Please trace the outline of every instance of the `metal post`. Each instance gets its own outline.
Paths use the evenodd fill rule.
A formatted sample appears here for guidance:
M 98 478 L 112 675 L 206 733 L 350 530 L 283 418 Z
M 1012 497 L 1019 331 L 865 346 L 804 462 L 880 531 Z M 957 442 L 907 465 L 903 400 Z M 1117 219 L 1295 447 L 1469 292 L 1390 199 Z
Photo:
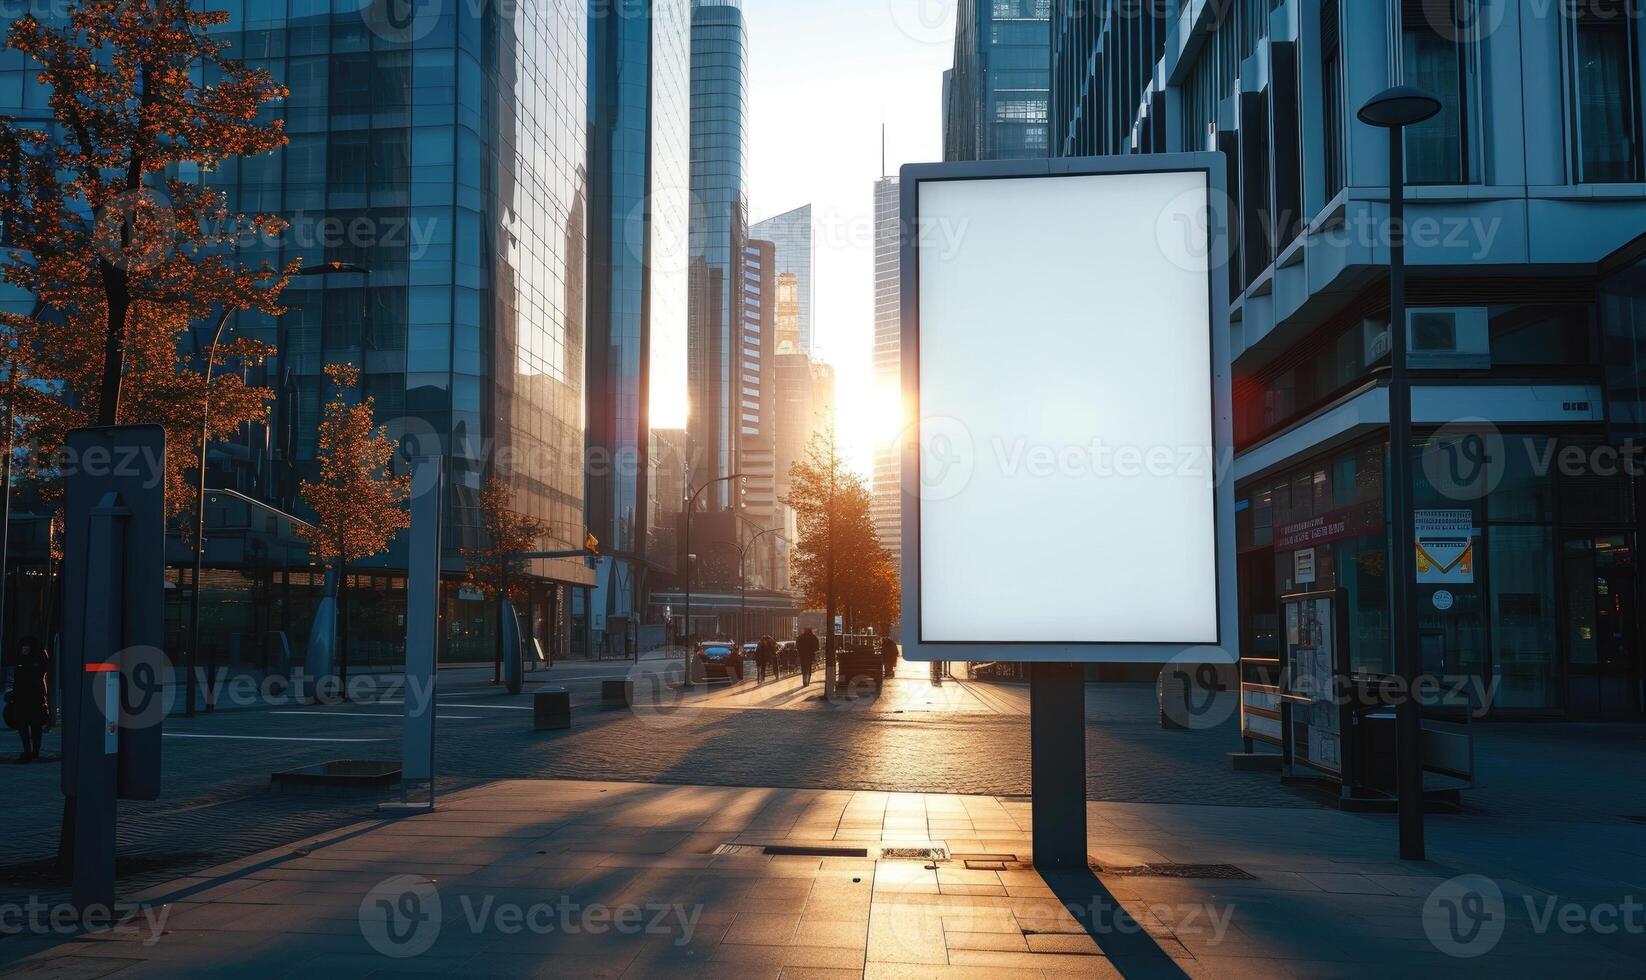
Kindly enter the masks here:
M 691 649 L 693 570 L 693 558 L 691 548 L 691 523 L 696 494 L 692 494 L 687 501 L 684 518 L 684 534 L 685 546 L 682 558 L 685 565 L 685 600 L 683 642 L 683 676 L 681 682 L 682 687 L 689 688 L 693 686 L 692 674 Z
M 1402 860 L 1422 860 L 1425 855 L 1421 749 L 1422 727 L 1421 707 L 1416 700 L 1415 683 L 1423 668 L 1414 602 L 1415 542 L 1412 484 L 1412 422 L 1406 322 L 1404 200 L 1404 127 L 1389 128 L 1390 166 L 1389 176 L 1390 264 L 1390 382 L 1389 387 L 1391 508 L 1394 525 L 1391 542 L 1394 553 L 1389 564 L 1393 583 L 1392 598 L 1395 621 L 1396 668 L 1405 686 L 1405 695 L 1397 706 L 1397 770 L 1399 849 Z
M 1086 816 L 1086 775 L 1083 665 L 1070 663 L 1035 663 L 1030 665 L 1031 737 L 1032 844 L 1035 867 L 1040 870 L 1084 870 L 1088 866 Z
M 204 511 L 210 406 L 210 389 L 218 349 L 223 332 L 233 311 L 225 308 L 219 316 L 208 353 L 204 375 L 205 396 L 202 400 L 202 417 L 197 461 L 198 467 L 195 508 L 194 559 L 190 604 L 190 624 L 188 646 L 185 655 L 185 717 L 194 717 L 196 710 L 198 649 L 200 640 L 200 592 L 203 563 L 205 522 Z

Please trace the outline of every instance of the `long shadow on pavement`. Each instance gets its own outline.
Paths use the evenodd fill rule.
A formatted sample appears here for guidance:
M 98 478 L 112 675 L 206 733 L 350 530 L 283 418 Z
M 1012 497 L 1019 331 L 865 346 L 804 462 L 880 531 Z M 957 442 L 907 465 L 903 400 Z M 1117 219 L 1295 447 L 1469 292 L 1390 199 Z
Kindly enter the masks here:
M 1042 872 L 1041 877 L 1063 905 L 1078 921 L 1120 974 L 1128 980 L 1186 980 L 1187 976 L 1143 924 L 1136 920 L 1092 871 L 1071 871 L 1062 872 Z

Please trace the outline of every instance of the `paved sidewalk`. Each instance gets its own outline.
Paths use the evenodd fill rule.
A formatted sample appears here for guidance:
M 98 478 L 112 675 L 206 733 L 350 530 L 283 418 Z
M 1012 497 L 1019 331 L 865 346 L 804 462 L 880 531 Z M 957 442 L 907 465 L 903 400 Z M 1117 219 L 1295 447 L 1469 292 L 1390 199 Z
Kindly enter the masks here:
M 348 976 L 414 974 L 569 977 L 872 977 L 876 978 L 1426 976 L 1639 976 L 1646 968 L 1639 901 L 1646 893 L 1646 832 L 1629 825 L 1586 825 L 1579 834 L 1558 821 L 1432 818 L 1430 862 L 1395 862 L 1391 819 L 1312 809 L 1089 803 L 1091 854 L 1101 874 L 1043 877 L 1030 869 L 1029 803 L 1016 798 L 506 779 L 445 798 L 436 813 L 394 821 L 371 820 L 124 898 L 150 904 L 125 927 L 90 935 L 15 937 L 0 943 L 0 964 L 29 977 L 121 975 Z M 1157 865 L 1230 865 L 1250 878 L 1138 877 L 1125 869 Z M 881 849 L 942 847 L 936 860 Z
M 870 686 L 850 689 L 830 704 L 831 708 L 885 714 L 992 714 L 1027 716 L 1029 706 L 1027 685 L 1004 685 L 947 678 L 941 685 L 932 685 L 926 665 L 903 662 L 895 676 L 886 679 L 879 691 Z M 750 673 L 742 683 L 699 685 L 689 692 L 649 691 L 644 683 L 636 683 L 636 696 L 642 704 L 659 702 L 700 708 L 815 709 L 823 693 L 822 669 L 814 671 L 811 685 L 802 685 L 800 675 L 791 674 L 757 683 Z

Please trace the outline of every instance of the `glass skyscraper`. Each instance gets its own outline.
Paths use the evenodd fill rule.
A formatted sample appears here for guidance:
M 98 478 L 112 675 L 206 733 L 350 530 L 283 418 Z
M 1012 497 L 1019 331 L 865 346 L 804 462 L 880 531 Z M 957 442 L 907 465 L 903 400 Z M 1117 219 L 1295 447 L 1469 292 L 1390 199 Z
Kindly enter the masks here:
M 751 230 L 753 237 L 772 242 L 776 250 L 775 270 L 778 275 L 789 274 L 794 276 L 795 296 L 795 331 L 798 335 L 794 350 L 784 350 L 780 342 L 779 353 L 809 353 L 813 347 L 812 287 L 814 263 L 813 254 L 813 214 L 812 205 L 808 204 L 754 224 Z
M 659 547 L 648 504 L 654 480 L 651 429 L 681 429 L 686 422 L 689 177 L 690 0 L 597 0 L 591 5 L 589 27 L 589 134 L 590 169 L 587 524 L 603 543 L 592 607 L 591 636 L 598 649 L 624 651 L 641 642 L 651 568 L 673 569 L 674 555 Z
M 1048 150 L 1048 104 L 1050 68 L 1049 25 L 1052 0 L 960 0 L 957 15 L 953 73 L 945 77 L 944 155 L 946 160 L 984 160 L 1046 157 Z
M 874 184 L 874 278 L 875 312 L 873 376 L 877 398 L 894 396 L 899 413 L 902 409 L 901 395 L 900 208 L 900 180 L 895 177 L 884 177 Z M 873 481 L 873 516 L 880 541 L 896 557 L 901 555 L 901 432 L 897 432 L 885 444 L 875 446 Z
M 479 488 L 494 473 L 514 486 L 514 507 L 549 523 L 544 550 L 581 548 L 584 535 L 583 425 L 585 272 L 588 193 L 585 102 L 588 11 L 583 0 L 534 5 L 505 17 L 491 4 L 422 5 L 397 18 L 382 0 L 212 0 L 230 19 L 212 30 L 230 56 L 268 70 L 291 94 L 264 111 L 284 122 L 290 143 L 278 152 L 230 162 L 198 178 L 226 192 L 235 209 L 280 214 L 291 224 L 281 239 L 244 242 L 245 262 L 354 262 L 370 272 L 293 280 L 283 317 L 240 314 L 232 334 L 264 341 L 279 351 L 266 365 L 244 367 L 248 379 L 277 393 L 269 427 L 212 448 L 207 483 L 241 495 L 207 509 L 209 576 L 204 582 L 205 645 L 242 652 L 283 631 L 300 658 L 320 580 L 317 569 L 274 560 L 244 508 L 275 507 L 305 516 L 297 484 L 316 475 L 315 433 L 329 393 L 322 366 L 347 361 L 362 369 L 361 394 L 375 398 L 378 420 L 391 431 L 433 434 L 449 459 L 444 568 L 448 576 L 443 659 L 491 659 L 493 607 L 459 586 L 465 549 L 480 546 Z M 352 664 L 394 663 L 401 654 L 405 535 L 385 555 L 351 566 Z M 565 587 L 593 582 L 582 561 L 534 562 L 525 627 L 547 647 L 565 639 Z M 44 89 L 19 53 L 0 51 L 0 112 L 44 118 Z
M 688 375 L 689 384 L 690 482 L 693 487 L 734 472 L 740 426 L 737 337 L 739 264 L 747 235 L 748 85 L 748 52 L 746 28 L 740 0 L 693 0 L 691 39 L 690 166 L 691 215 L 690 228 Z M 731 487 L 722 483 L 705 494 L 709 507 L 725 508 L 735 499 Z

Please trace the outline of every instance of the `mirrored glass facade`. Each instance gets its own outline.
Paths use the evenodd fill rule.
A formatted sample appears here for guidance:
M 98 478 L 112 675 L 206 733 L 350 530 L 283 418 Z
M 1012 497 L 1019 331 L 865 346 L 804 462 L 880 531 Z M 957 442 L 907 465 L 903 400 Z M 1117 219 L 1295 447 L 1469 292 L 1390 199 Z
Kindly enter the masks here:
M 655 478 L 650 430 L 682 428 L 686 410 L 686 281 L 689 164 L 690 0 L 597 0 L 590 8 L 589 107 L 591 206 L 590 225 L 588 388 L 588 524 L 603 544 L 591 627 L 597 648 L 626 650 L 639 639 L 637 611 L 644 613 L 648 560 L 660 558 L 647 505 Z
M 378 0 L 209 0 L 229 18 L 214 30 L 228 56 L 268 70 L 291 94 L 264 111 L 284 123 L 290 143 L 279 152 L 234 161 L 197 178 L 226 192 L 233 208 L 285 216 L 291 227 L 279 240 L 247 240 L 241 257 L 249 264 L 348 262 L 370 272 L 294 279 L 283 316 L 240 315 L 231 334 L 265 341 L 279 352 L 266 365 L 244 368 L 250 380 L 277 392 L 268 428 L 250 428 L 236 444 L 213 446 L 207 481 L 304 517 L 298 484 L 316 474 L 315 435 L 328 391 L 321 372 L 327 363 L 353 362 L 390 433 L 431 433 L 449 458 L 444 570 L 455 579 L 464 571 L 461 549 L 481 545 L 478 495 L 493 472 L 515 485 L 514 507 L 550 523 L 544 550 L 580 548 L 584 537 L 584 313 L 588 188 L 585 103 L 588 12 L 585 0 L 535 4 L 476 3 L 401 5 Z M 404 600 L 405 534 L 386 554 L 359 564 L 356 589 L 372 593 L 371 575 L 384 587 L 381 632 L 358 622 L 357 642 L 383 644 L 391 661 L 403 633 L 392 609 Z M 549 582 L 585 584 L 592 576 L 581 561 L 534 562 L 537 586 L 527 628 L 539 634 L 557 615 L 564 593 Z M 0 52 L 0 112 L 44 116 L 46 90 L 16 52 Z M 489 629 L 479 602 L 460 601 L 453 582 L 445 657 L 474 641 L 476 658 L 490 658 Z M 272 625 L 212 625 L 216 604 L 208 597 L 207 642 L 230 645 L 216 628 L 255 638 Z M 281 624 L 299 647 L 307 621 Z M 238 559 L 211 546 L 207 563 Z M 211 531 L 228 550 L 232 532 Z
M 738 0 L 692 0 L 690 139 L 691 146 L 690 293 L 689 313 L 690 485 L 734 473 L 739 429 L 736 350 L 738 265 L 747 231 L 748 91 L 748 48 L 744 17 Z M 725 508 L 733 500 L 727 484 L 720 484 L 703 495 L 709 507 Z
M 960 0 L 958 7 L 953 72 L 945 80 L 944 156 L 946 160 L 984 160 L 1046 157 L 1049 137 L 1050 19 L 1052 0 Z
M 779 309 L 779 353 L 810 353 L 813 345 L 812 292 L 813 266 L 813 207 L 809 204 L 753 224 L 750 234 L 755 238 L 772 242 L 775 247 L 775 271 L 777 275 L 789 274 L 794 277 L 794 303 L 792 327 L 783 321 L 787 313 Z M 792 342 L 793 350 L 783 349 L 791 331 L 796 335 Z

